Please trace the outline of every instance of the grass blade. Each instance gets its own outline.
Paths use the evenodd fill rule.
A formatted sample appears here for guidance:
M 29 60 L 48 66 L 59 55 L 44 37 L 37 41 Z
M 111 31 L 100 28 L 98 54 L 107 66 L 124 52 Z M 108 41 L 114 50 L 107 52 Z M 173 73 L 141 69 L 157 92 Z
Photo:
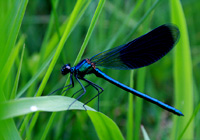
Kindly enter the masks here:
M 22 140 L 22 138 L 21 138 L 17 129 L 15 123 L 13 119 L 9 119 L 5 120 L 0 120 L 0 138 L 6 140 Z
M 142 99 L 138 97 L 136 97 L 135 104 L 136 108 L 135 109 L 136 114 L 135 112 L 135 125 L 134 138 L 135 140 L 139 140 L 140 133 L 139 129 L 140 130 L 142 115 L 143 99 Z M 144 92 L 145 82 L 145 78 L 146 70 L 147 69 L 143 68 L 137 71 L 137 84 L 136 89 L 139 91 Z
M 9 71 L 10 73 L 12 67 L 19 52 L 19 51 L 23 45 L 25 39 L 23 36 L 18 43 L 15 48 L 13 48 L 11 52 L 9 57 L 8 58 L 8 59 L 5 64 L 3 68 L 2 69 L 1 74 L 0 72 L 1 82 L 2 80 L 1 86 L 4 86 L 6 80 L 9 74 Z
M 181 140 L 185 132 L 191 123 L 194 119 L 195 115 L 196 116 L 200 109 L 200 105 L 199 103 L 195 110 L 193 114 L 185 127 L 180 135 L 179 134 L 178 140 Z
M 0 38 L 3 40 L 0 40 L 1 43 L 0 48 L 1 46 L 2 55 L 0 61 L 0 67 L 2 67 L 5 63 L 8 58 L 11 51 L 15 44 L 18 34 L 22 21 L 26 8 L 28 1 L 29 0 L 23 0 L 19 1 L 14 1 L 14 3 L 12 3 L 12 6 L 11 11 L 10 9 L 6 18 L 4 22 L 3 20 L 4 25 L 6 25 L 4 28 L 3 26 L 1 31 L 2 35 L 0 35 Z M 2 42 L 4 43 L 6 44 L 2 44 Z
M 87 111 L 88 114 L 94 126 L 98 136 L 100 140 L 124 140 L 124 139 L 119 129 L 115 123 L 109 118 L 103 114 L 99 112 Z
M 185 116 L 183 117 L 175 117 L 174 115 L 174 122 L 172 134 L 172 139 L 176 139 L 180 134 L 182 132 L 193 113 L 193 99 L 192 68 L 191 57 L 189 41 L 186 23 L 185 18 L 181 4 L 179 0 L 171 0 L 171 12 L 172 22 L 176 25 L 177 25 L 180 31 L 180 39 L 175 48 L 174 68 L 175 86 L 175 106 L 183 112 Z M 183 136 L 183 139 L 194 139 L 193 136 L 194 132 L 193 131 L 193 122 L 192 122 Z
M 43 97 L 38 97 L 32 98 L 34 97 L 26 98 L 21 98 L 16 100 L 12 100 L 5 102 L 1 103 L 0 106 L 2 115 L 0 117 L 1 117 L 0 119 L 6 119 L 15 117 L 23 115 L 34 112 L 41 111 L 53 112 L 60 111 L 64 111 L 68 110 L 68 107 L 76 99 L 63 96 L 41 96 Z M 85 110 L 83 107 L 83 103 L 76 101 L 69 109 L 70 110 Z M 95 110 L 87 106 L 86 105 L 87 110 L 90 110 L 95 111 Z
M 127 140 L 132 140 L 133 138 L 133 131 L 134 133 L 133 128 L 134 125 L 133 118 L 134 120 L 133 115 L 133 109 L 134 111 L 133 106 L 133 99 L 134 95 L 130 93 L 129 92 L 128 101 L 129 99 L 128 104 L 128 110 L 127 117 L 128 115 L 127 122 Z M 134 78 L 133 75 L 134 77 L 134 72 L 132 69 L 130 76 L 130 87 L 133 88 L 134 83 L 134 79 L 133 81 Z
M 17 73 L 15 81 L 12 92 L 10 98 L 10 99 L 14 99 L 16 96 L 17 91 L 18 87 L 19 80 L 21 71 L 22 64 L 23 58 L 25 47 L 25 46 L 24 44 L 21 56 L 20 62 Z
M 25 92 L 32 84 L 40 75 L 43 71 L 44 73 L 44 71 L 47 67 L 48 65 L 49 67 L 49 64 L 53 57 L 55 52 L 55 50 L 53 51 L 52 52 L 43 64 L 41 64 L 40 68 L 38 68 L 37 72 L 35 74 L 26 84 L 19 92 L 16 97 L 17 98 L 21 97 Z
M 94 15 L 93 17 L 87 33 L 84 41 L 82 45 L 78 55 L 75 61 L 74 65 L 75 65 L 80 61 L 83 54 L 85 50 L 89 40 L 96 24 L 100 14 L 102 10 L 105 3 L 105 0 L 100 0 Z

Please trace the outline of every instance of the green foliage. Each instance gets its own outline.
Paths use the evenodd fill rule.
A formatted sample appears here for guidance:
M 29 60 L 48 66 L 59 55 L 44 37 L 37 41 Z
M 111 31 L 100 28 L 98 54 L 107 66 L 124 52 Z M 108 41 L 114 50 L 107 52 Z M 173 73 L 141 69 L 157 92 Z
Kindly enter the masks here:
M 115 139 L 122 140 L 124 139 L 117 125 L 109 118 L 103 114 L 98 112 L 96 112 L 88 111 L 88 115 L 89 115 L 95 127 L 95 129 L 98 135 L 99 139 L 103 140 L 106 139 Z
M 177 25 L 179 29 L 181 34 L 179 42 L 178 41 L 177 46 L 175 49 L 174 71 L 175 87 L 175 96 L 176 94 L 175 103 L 176 107 L 180 108 L 184 113 L 187 112 L 187 114 L 184 118 L 180 118 L 174 117 L 174 122 L 175 122 L 173 127 L 172 138 L 175 138 L 180 135 L 193 113 L 193 96 L 192 65 L 191 54 L 190 49 L 189 40 L 186 23 L 185 18 L 183 11 L 182 6 L 179 0 L 171 0 L 171 8 L 172 14 L 171 12 L 172 22 Z M 191 122 L 188 128 L 182 138 L 185 139 L 194 139 L 193 134 L 194 133 L 193 126 L 193 122 Z M 176 130 L 177 127 L 181 128 L 180 129 Z
M 103 0 L 95 1 L 88 0 L 66 1 L 53 0 L 49 1 L 44 1 L 11 0 L 7 1 L 0 1 L 0 49 L 1 53 L 0 58 L 0 139 L 117 139 L 191 139 L 196 139 L 200 138 L 199 129 L 200 131 L 199 108 L 199 86 L 200 81 L 199 68 L 200 61 L 199 57 L 200 51 L 199 46 L 199 13 L 200 3 L 198 0 L 186 1 L 171 0 L 171 2 L 162 0 L 153 0 L 147 1 L 141 0 L 121 1 L 123 0 L 107 1 Z M 171 21 L 179 27 L 181 35 L 179 42 L 173 51 L 175 58 L 171 52 L 160 61 L 148 67 L 136 70 L 130 74 L 130 71 L 119 71 L 102 69 L 105 73 L 117 80 L 155 98 L 175 107 L 184 113 L 185 117 L 178 117 L 152 104 L 132 95 L 92 75 L 85 78 L 92 81 L 105 89 L 100 98 L 100 112 L 96 112 L 97 106 L 97 99 L 95 99 L 87 105 L 88 111 L 85 111 L 82 105 L 97 94 L 97 91 L 91 87 L 87 87 L 87 93 L 80 100 L 75 102 L 68 110 L 69 105 L 74 99 L 70 96 L 80 89 L 79 83 L 75 82 L 75 87 L 67 91 L 66 96 L 60 96 L 66 92 L 59 91 L 55 93 L 58 95 L 45 96 L 53 91 L 69 83 L 69 76 L 62 77 L 60 73 L 60 69 L 63 63 L 70 63 L 76 65 L 81 59 L 90 57 L 100 52 L 127 42 L 141 35 L 162 24 L 170 23 Z M 74 98 L 78 97 L 77 93 Z
M 78 101 L 74 103 L 71 107 L 69 105 L 75 100 L 72 98 L 61 96 L 46 96 L 44 97 L 26 98 L 22 98 L 17 100 L 13 100 L 5 102 L 0 105 L 2 113 L 0 120 L 1 119 L 5 119 L 12 118 L 18 116 L 23 115 L 34 112 L 39 111 L 55 112 L 59 111 L 74 110 L 84 110 L 83 105 L 84 104 Z M 87 110 L 90 110 L 95 111 L 95 110 L 87 106 L 86 105 Z

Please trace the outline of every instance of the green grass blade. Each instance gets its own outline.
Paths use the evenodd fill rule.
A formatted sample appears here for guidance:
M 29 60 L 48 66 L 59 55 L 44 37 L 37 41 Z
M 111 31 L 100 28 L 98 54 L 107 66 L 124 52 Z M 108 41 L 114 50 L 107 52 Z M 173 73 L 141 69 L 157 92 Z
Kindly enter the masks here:
M 93 17 L 87 33 L 84 41 L 82 45 L 78 55 L 75 61 L 74 65 L 75 65 L 80 61 L 83 54 L 85 50 L 89 40 L 91 36 L 93 31 L 98 19 L 101 12 L 105 3 L 105 0 L 100 0 L 94 15 Z
M 136 97 L 135 102 L 135 118 L 134 122 L 135 122 L 134 136 L 134 140 L 139 140 L 140 138 L 140 131 L 142 118 L 143 112 L 142 114 L 143 103 L 143 99 L 142 99 L 138 97 Z M 136 90 L 140 91 L 140 92 L 144 93 L 145 85 L 146 72 L 146 68 L 141 68 L 137 70 Z M 149 25 L 151 21 L 150 22 L 151 18 L 151 14 L 147 19 L 147 22 L 144 23 L 143 28 L 142 34 L 143 34 L 149 29 Z M 147 6 L 143 7 L 147 10 L 151 7 L 152 1 L 147 1 L 145 5 Z
M 57 38 L 56 33 L 53 34 L 51 38 L 50 38 L 52 30 L 53 30 L 54 24 L 54 14 L 55 13 L 51 12 L 50 19 L 47 30 L 45 34 L 45 36 L 42 43 L 40 53 L 40 61 L 41 62 L 50 55 L 53 50 L 59 41 L 60 40 L 60 36 L 58 40 L 58 36 Z M 57 29 L 57 27 L 56 26 L 56 30 L 58 30 L 60 31 L 57 31 L 57 35 L 58 33 L 59 32 L 59 34 L 63 34 L 64 28 L 66 27 L 67 23 L 68 20 L 66 18 L 66 20 L 63 24 L 59 29 Z M 56 0 L 54 7 L 57 8 L 59 1 L 60 0 Z M 41 63 L 39 63 L 39 64 L 40 65 Z
M 124 140 L 123 136 L 120 131 L 116 124 L 109 118 L 103 114 L 99 112 L 87 111 L 88 114 L 94 126 L 98 136 L 100 140 Z
M 180 135 L 179 134 L 178 140 L 181 140 L 187 129 L 194 119 L 195 115 L 196 117 L 200 109 L 200 104 L 198 104 L 198 105 L 194 111 L 193 115 L 192 115 L 187 124 Z
M 132 140 L 133 138 L 134 131 L 133 130 L 133 125 L 134 127 L 133 123 L 134 125 L 133 119 L 134 121 L 133 114 L 133 99 L 134 95 L 131 93 L 129 93 L 128 100 L 129 98 L 128 105 L 128 110 L 127 117 L 128 115 L 127 124 L 127 140 Z M 134 72 L 132 69 L 130 76 L 130 87 L 133 88 L 134 82 L 133 78 L 134 74 Z
M 0 61 L 0 67 L 2 67 L 5 63 L 8 58 L 8 57 L 11 52 L 11 51 L 15 44 L 18 34 L 22 21 L 26 8 L 28 1 L 29 0 L 23 0 L 19 1 L 14 1 L 14 3 L 12 3 L 12 7 L 13 8 L 9 9 L 9 14 L 7 16 L 5 21 L 3 21 L 4 25 L 7 25 L 4 27 L 2 27 L 0 38 L 2 38 L 3 43 L 5 43 L 6 44 L 1 44 L 0 46 L 2 49 L 2 55 Z
M 51 0 L 51 3 L 53 11 L 54 19 L 56 27 L 56 30 L 59 40 L 61 39 L 61 35 L 59 29 L 59 24 L 58 15 L 56 9 L 56 4 L 55 0 Z
M 41 96 L 43 97 L 39 97 L 21 98 L 16 100 L 12 100 L 5 102 L 1 103 L 0 106 L 2 114 L 0 119 L 6 119 L 15 117 L 39 111 L 55 112 L 58 111 L 65 111 L 69 109 L 69 110 L 85 110 L 84 106 L 83 108 L 83 103 L 77 101 L 69 108 L 70 104 L 76 99 L 63 96 Z M 95 111 L 95 110 L 87 106 L 86 105 L 87 110 L 90 110 Z
M 19 51 L 23 45 L 25 39 L 26 38 L 22 37 L 14 49 L 12 49 L 12 53 L 11 51 L 9 58 L 8 56 L 8 59 L 5 64 L 4 67 L 3 67 L 1 72 L 0 75 L 2 83 L 1 87 L 2 86 L 3 86 L 8 76 L 9 72 L 10 72 L 12 67 L 19 52 Z
M 135 140 L 139 140 L 140 129 L 142 116 L 142 115 L 143 99 L 142 99 L 138 97 L 136 97 L 135 104 L 136 108 L 135 109 L 136 114 L 135 112 L 135 125 L 134 138 Z M 136 90 L 141 91 L 139 92 L 144 92 L 145 82 L 145 78 L 146 70 L 147 69 L 143 68 L 137 71 L 137 83 Z
M 6 120 L 0 120 L 0 138 L 3 140 L 22 140 L 22 138 L 21 138 L 17 129 L 14 121 L 12 120 L 14 119 L 8 119 Z
M 172 139 L 176 139 L 180 134 L 182 132 L 193 113 L 193 99 L 192 68 L 191 57 L 189 41 L 186 23 L 185 18 L 181 4 L 179 0 L 171 0 L 171 10 L 172 22 L 176 25 L 177 25 L 180 31 L 180 39 L 175 48 L 174 70 L 175 84 L 175 107 L 179 109 L 183 112 L 184 116 L 185 117 L 174 117 L 174 122 L 172 134 Z M 188 127 L 183 136 L 183 139 L 194 139 L 193 136 L 194 133 L 193 128 L 193 123 L 192 121 L 189 127 Z
M 12 92 L 10 98 L 10 99 L 14 99 L 16 96 L 17 91 L 18 87 L 19 80 L 21 71 L 22 64 L 23 58 L 25 47 L 25 46 L 24 44 L 21 56 L 20 62 L 17 73 L 15 81 Z
M 16 97 L 17 98 L 21 97 L 25 92 L 32 84 L 34 81 L 35 83 L 35 80 L 39 77 L 42 72 L 44 72 L 44 71 L 47 67 L 48 65 L 49 67 L 49 64 L 53 57 L 55 52 L 55 49 L 49 56 L 43 64 L 42 63 L 40 67 L 35 74 L 26 84 L 19 92 Z

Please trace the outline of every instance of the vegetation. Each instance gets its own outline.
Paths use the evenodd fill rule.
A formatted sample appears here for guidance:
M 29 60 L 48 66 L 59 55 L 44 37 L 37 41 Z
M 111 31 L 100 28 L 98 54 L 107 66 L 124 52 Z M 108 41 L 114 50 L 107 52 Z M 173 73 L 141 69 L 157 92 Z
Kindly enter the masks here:
M 199 130 L 200 126 L 199 114 L 200 104 L 199 93 L 200 89 L 198 86 L 200 82 L 199 67 L 200 61 L 199 56 L 200 52 L 199 45 L 199 24 L 200 22 L 198 13 L 200 6 L 200 1 L 196 0 L 181 0 L 172 0 L 168 1 L 160 0 L 133 0 L 125 1 L 119 0 L 107 1 L 103 0 L 95 1 L 88 0 L 66 1 L 55 0 L 47 1 L 10 0 L 8 1 L 0 1 L 0 48 L 1 52 L 0 59 L 0 139 L 111 139 L 192 139 L 196 139 L 200 138 Z M 167 23 L 174 23 L 180 30 L 180 39 L 175 48 L 169 54 L 159 61 L 147 67 L 138 69 L 132 71 L 104 69 L 102 71 L 117 80 L 155 98 L 175 107 L 184 113 L 184 117 L 178 117 L 164 110 L 153 104 L 136 97 L 93 75 L 87 76 L 87 79 L 92 81 L 104 88 L 104 92 L 100 95 L 100 112 L 96 112 L 99 100 L 95 99 L 88 104 L 87 111 L 81 106 L 95 95 L 97 91 L 91 87 L 87 87 L 87 93 L 68 110 L 68 107 L 74 99 L 70 97 L 81 88 L 77 82 L 74 88 L 66 92 L 58 91 L 53 95 L 46 96 L 59 88 L 69 84 L 69 75 L 63 77 L 60 73 L 60 69 L 63 64 L 69 63 L 75 65 L 84 58 L 89 58 L 96 54 L 105 50 L 125 43 L 146 33 L 154 28 Z M 75 98 L 79 95 L 75 94 Z

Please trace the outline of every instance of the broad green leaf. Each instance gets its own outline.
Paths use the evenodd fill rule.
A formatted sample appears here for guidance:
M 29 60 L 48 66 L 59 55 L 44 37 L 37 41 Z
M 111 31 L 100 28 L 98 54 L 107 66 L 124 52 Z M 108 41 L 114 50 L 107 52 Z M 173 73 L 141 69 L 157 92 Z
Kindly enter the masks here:
M 44 96 L 42 97 L 38 97 L 22 98 L 15 100 L 11 100 L 0 104 L 1 114 L 0 119 L 6 119 L 23 115 L 34 112 L 41 111 L 51 112 L 64 111 L 69 109 L 70 110 L 85 110 L 84 106 L 83 108 L 83 103 L 76 101 L 76 102 L 72 104 L 72 103 L 76 99 L 63 96 Z M 85 106 L 87 110 L 90 110 L 95 111 L 95 110 L 87 106 Z M 72 106 L 69 108 L 70 104 Z
M 114 121 L 113 121 L 105 115 L 99 112 L 87 111 L 88 114 L 94 126 L 96 131 L 99 138 L 99 139 L 104 140 L 124 140 L 122 133 L 121 133 L 119 128 L 118 127 L 115 123 Z

